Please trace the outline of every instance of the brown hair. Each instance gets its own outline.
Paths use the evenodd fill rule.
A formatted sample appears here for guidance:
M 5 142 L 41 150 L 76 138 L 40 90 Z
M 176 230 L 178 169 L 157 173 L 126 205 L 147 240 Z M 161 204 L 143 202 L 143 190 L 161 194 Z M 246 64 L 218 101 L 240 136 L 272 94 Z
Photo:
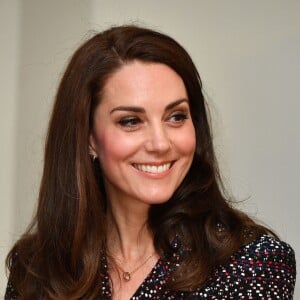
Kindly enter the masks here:
M 190 290 L 202 285 L 217 265 L 223 262 L 238 248 L 247 241 L 255 238 L 268 230 L 256 224 L 244 214 L 232 208 L 222 194 L 222 185 L 214 153 L 212 138 L 200 77 L 188 53 L 174 39 L 155 31 L 134 26 L 122 26 L 109 29 L 92 37 L 75 52 L 66 70 L 59 86 L 46 140 L 44 169 L 40 189 L 37 213 L 31 227 L 16 244 L 11 251 L 7 259 L 11 283 L 19 293 L 20 299 L 61 299 L 98 298 L 100 294 L 99 274 L 101 253 L 106 251 L 106 199 L 103 191 L 101 174 L 90 158 L 88 149 L 89 137 L 93 123 L 93 113 L 101 98 L 102 89 L 108 78 L 123 65 L 134 60 L 162 63 L 167 65 L 178 73 L 183 80 L 187 89 L 193 123 L 196 131 L 196 149 L 192 165 L 184 180 L 169 201 L 164 204 L 151 206 L 149 213 L 149 227 L 153 233 L 156 250 L 163 257 L 170 251 L 172 239 L 176 236 L 191 250 L 189 255 L 183 258 L 182 264 L 173 274 L 173 280 L 168 283 L 171 289 L 180 290 Z

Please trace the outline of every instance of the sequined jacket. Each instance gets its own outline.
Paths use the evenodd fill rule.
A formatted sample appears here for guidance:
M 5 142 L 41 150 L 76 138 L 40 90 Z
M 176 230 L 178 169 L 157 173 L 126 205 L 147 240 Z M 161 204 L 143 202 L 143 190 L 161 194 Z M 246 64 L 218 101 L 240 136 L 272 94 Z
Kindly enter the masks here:
M 296 267 L 294 251 L 289 245 L 285 243 L 267 235 L 262 235 L 260 238 L 244 246 L 234 253 L 226 263 L 218 267 L 213 274 L 204 287 L 192 292 L 178 292 L 165 289 L 166 281 L 170 274 L 171 266 L 169 262 L 162 259 L 159 259 L 155 266 L 131 298 L 131 300 L 158 299 L 170 300 L 174 299 L 178 300 L 183 299 L 260 299 L 293 299 L 293 295 L 296 276 Z M 102 293 L 98 299 L 111 300 L 111 294 L 107 264 L 105 259 L 102 260 L 102 272 L 101 276 L 102 284 Z M 7 288 L 5 300 L 11 300 L 18 299 L 17 293 L 9 281 Z

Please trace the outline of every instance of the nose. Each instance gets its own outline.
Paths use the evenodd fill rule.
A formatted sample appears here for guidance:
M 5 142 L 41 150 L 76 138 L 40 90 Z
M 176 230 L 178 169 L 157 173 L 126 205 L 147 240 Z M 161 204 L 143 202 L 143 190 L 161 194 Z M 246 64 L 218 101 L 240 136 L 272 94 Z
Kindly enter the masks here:
M 168 152 L 171 146 L 171 142 L 167 132 L 165 128 L 164 128 L 161 123 L 160 125 L 156 125 L 151 127 L 152 128 L 148 128 L 147 138 L 145 143 L 145 147 L 148 152 L 152 152 L 163 153 Z

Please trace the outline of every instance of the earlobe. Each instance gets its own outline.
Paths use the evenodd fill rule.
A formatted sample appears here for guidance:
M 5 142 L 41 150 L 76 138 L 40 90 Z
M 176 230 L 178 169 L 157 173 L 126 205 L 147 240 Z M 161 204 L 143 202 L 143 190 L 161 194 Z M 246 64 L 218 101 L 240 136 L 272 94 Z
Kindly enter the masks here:
M 92 134 L 90 134 L 89 139 L 89 153 L 92 157 L 94 161 L 97 157 L 98 156 L 96 150 L 94 138 Z

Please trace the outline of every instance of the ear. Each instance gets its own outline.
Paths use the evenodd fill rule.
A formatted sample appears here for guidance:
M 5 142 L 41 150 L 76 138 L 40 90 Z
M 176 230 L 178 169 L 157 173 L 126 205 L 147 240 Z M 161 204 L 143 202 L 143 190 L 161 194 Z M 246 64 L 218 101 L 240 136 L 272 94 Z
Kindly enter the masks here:
M 96 144 L 95 139 L 92 133 L 89 136 L 89 154 L 94 157 L 98 157 L 97 151 L 96 150 Z

